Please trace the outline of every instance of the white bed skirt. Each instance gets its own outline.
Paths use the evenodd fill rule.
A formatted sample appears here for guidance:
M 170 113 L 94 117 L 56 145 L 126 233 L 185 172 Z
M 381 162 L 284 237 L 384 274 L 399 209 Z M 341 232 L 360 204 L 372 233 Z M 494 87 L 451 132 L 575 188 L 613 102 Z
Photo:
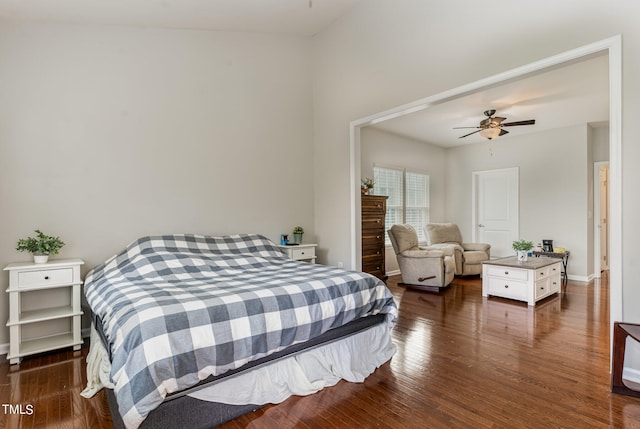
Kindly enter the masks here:
M 361 382 L 378 367 L 390 359 L 397 350 L 391 340 L 390 332 L 392 327 L 389 323 L 382 323 L 351 336 L 307 350 L 296 355 L 263 365 L 192 392 L 188 396 L 202 400 L 233 405 L 279 403 L 293 395 L 303 396 L 312 394 L 326 387 L 335 385 L 342 379 L 352 382 Z M 104 387 L 113 388 L 109 380 L 110 364 L 107 353 L 94 327 L 92 325 L 90 351 L 87 358 L 87 388 L 80 394 L 88 399 Z

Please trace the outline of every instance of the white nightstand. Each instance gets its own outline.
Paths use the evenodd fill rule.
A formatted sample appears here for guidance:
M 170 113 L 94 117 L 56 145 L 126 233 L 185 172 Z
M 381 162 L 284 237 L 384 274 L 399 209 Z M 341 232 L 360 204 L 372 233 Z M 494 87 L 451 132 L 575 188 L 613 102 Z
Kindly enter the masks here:
M 8 265 L 3 269 L 9 272 L 9 318 L 7 325 L 10 329 L 10 348 L 7 358 L 11 364 L 18 364 L 23 356 L 72 346 L 75 350 L 79 350 L 83 342 L 81 335 L 81 317 L 83 313 L 80 306 L 81 281 L 80 266 L 85 263 L 79 259 L 67 259 L 65 260 L 53 260 L 43 264 L 36 264 L 32 262 L 14 263 Z
M 289 258 L 296 260 L 307 261 L 315 264 L 316 257 L 315 250 L 318 244 L 300 244 L 298 245 L 279 245 L 287 251 Z

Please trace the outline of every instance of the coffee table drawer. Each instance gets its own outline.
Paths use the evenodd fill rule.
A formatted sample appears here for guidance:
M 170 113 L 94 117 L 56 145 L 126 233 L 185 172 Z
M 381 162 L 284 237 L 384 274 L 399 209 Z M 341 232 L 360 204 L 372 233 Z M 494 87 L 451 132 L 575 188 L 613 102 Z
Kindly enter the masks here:
M 491 277 L 487 279 L 489 283 L 488 291 L 489 295 L 497 296 L 507 298 L 527 301 L 527 291 L 528 283 L 525 281 L 519 281 L 511 279 L 503 279 Z
M 488 275 L 494 277 L 499 277 L 507 279 L 519 280 L 528 281 L 528 270 L 509 267 L 504 266 L 488 266 L 487 271 Z

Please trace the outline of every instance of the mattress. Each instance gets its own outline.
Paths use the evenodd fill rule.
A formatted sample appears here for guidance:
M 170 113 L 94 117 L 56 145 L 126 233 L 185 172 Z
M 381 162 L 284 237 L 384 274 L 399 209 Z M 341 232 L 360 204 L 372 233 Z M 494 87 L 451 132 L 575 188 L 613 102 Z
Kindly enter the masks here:
M 264 358 L 277 358 L 279 352 L 292 353 L 294 347 L 314 340 L 335 329 L 358 320 L 380 315 L 389 330 L 395 321 L 397 309 L 389 291 L 380 280 L 367 274 L 290 260 L 280 247 L 260 235 L 245 235 L 218 237 L 179 235 L 143 237 L 88 273 L 85 279 L 86 299 L 100 324 L 111 365 L 109 380 L 113 385 L 119 412 L 128 428 L 137 428 L 151 411 L 172 395 L 195 388 L 225 374 L 232 376 L 248 364 L 260 365 Z

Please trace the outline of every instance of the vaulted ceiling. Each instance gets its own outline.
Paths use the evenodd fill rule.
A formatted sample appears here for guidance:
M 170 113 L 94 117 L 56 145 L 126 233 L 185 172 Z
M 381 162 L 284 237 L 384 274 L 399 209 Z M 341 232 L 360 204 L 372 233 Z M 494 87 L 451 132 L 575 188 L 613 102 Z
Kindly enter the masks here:
M 310 36 L 324 29 L 349 11 L 359 0 L 0 0 L 0 17 L 10 19 L 122 25 L 129 25 L 151 27 L 275 33 Z
M 507 117 L 506 122 L 535 119 L 535 126 L 508 127 L 509 134 L 499 138 L 504 139 L 518 135 L 583 123 L 602 124 L 608 122 L 608 68 L 606 55 L 569 66 L 486 89 L 412 114 L 376 124 L 377 128 L 393 133 L 447 147 L 483 141 L 478 133 L 462 139 L 457 138 L 474 130 L 453 130 L 454 127 L 477 126 L 484 117 L 483 111 L 495 108 L 497 116 Z M 45 21 L 169 28 L 251 32 L 311 36 L 328 27 L 350 11 L 360 0 L 0 0 L 0 18 L 14 20 Z M 417 99 L 432 94 L 415 94 Z

